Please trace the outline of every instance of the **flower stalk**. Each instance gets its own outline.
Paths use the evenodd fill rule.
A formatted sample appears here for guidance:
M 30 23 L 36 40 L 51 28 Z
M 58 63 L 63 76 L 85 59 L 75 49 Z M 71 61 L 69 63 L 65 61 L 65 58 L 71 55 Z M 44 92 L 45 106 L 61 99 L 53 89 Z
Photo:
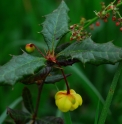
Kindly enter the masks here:
M 65 81 L 67 89 L 67 94 L 70 94 L 70 88 L 67 80 L 63 70 L 61 67 L 61 66 L 57 60 L 56 63 L 59 67 L 61 71 Z
M 67 113 L 63 113 L 65 122 L 67 124 L 72 124 L 71 115 L 70 117 L 70 112 L 65 112 Z

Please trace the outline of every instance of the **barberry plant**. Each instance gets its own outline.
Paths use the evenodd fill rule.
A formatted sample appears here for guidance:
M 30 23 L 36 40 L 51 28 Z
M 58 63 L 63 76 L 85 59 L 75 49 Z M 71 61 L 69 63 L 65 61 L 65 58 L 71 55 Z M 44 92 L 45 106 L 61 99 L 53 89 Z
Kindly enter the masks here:
M 15 110 L 7 107 L 7 112 L 16 124 L 27 124 L 25 123 L 34 124 L 65 124 L 63 123 L 70 124 L 72 123 L 68 112 L 79 108 L 83 103 L 82 94 L 76 93 L 75 89 L 70 88 L 69 83 L 67 77 L 72 75 L 65 73 L 63 67 L 70 66 L 76 63 L 81 63 L 85 66 L 86 63 L 93 64 L 93 65 L 112 64 L 119 63 L 119 65 L 112 82 L 110 89 L 108 93 L 107 98 L 103 106 L 103 109 L 100 115 L 97 119 L 96 124 L 104 124 L 107 116 L 112 99 L 122 68 L 122 48 L 117 47 L 111 42 L 107 42 L 102 44 L 93 42 L 91 34 L 89 30 L 90 26 L 95 23 L 96 27 L 100 26 L 100 20 L 107 23 L 111 13 L 112 15 L 112 21 L 114 21 L 116 26 L 120 26 L 120 31 L 122 31 L 122 18 L 118 8 L 122 3 L 120 0 L 112 2 L 107 6 L 103 3 L 101 3 L 102 7 L 101 6 L 101 11 L 97 12 L 95 10 L 95 18 L 88 20 L 82 17 L 79 24 L 74 24 L 70 26 L 68 25 L 69 19 L 68 13 L 69 9 L 63 0 L 62 1 L 58 8 L 51 13 L 45 16 L 45 20 L 42 24 L 43 29 L 40 33 L 44 34 L 43 35 L 48 49 L 43 52 L 35 45 L 37 44 L 30 43 L 25 46 L 25 50 L 23 50 L 23 54 L 18 56 L 12 55 L 12 59 L 4 65 L 0 67 L 0 85 L 14 85 L 19 82 L 27 86 L 23 89 L 22 97 L 25 107 L 29 112 L 25 112 L 20 110 Z M 65 120 L 59 117 L 49 116 L 42 118 L 38 115 L 38 111 L 39 107 L 41 108 L 40 104 L 41 98 L 41 94 L 43 94 L 42 89 L 45 84 L 54 84 L 63 79 L 66 85 L 66 90 L 62 90 L 57 92 L 55 96 L 55 103 L 59 110 L 65 113 Z M 37 85 L 38 91 L 36 106 L 34 107 L 30 90 L 27 87 L 29 85 Z M 68 33 L 71 35 L 68 39 L 72 41 L 66 43 L 60 42 L 62 37 Z M 34 52 L 32 51 L 37 50 L 40 54 L 40 56 L 34 56 L 28 53 Z

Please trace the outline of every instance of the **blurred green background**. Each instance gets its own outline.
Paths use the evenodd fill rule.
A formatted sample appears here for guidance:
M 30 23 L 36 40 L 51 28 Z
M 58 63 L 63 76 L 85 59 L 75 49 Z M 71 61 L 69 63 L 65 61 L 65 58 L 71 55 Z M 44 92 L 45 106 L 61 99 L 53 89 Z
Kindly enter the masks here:
M 44 20 L 43 16 L 50 13 L 57 8 L 61 1 L 62 0 L 6 0 L 2 1 L 2 0 L 0 2 L 0 66 L 6 63 L 11 58 L 10 54 L 18 55 L 23 53 L 21 49 L 24 49 L 25 44 L 30 43 L 30 42 L 35 44 L 42 49 L 46 46 L 42 35 L 37 33 L 43 29 L 40 25 Z M 85 67 L 81 64 L 76 64 L 71 67 L 65 68 L 66 73 L 72 73 L 72 76 L 68 78 L 71 88 L 75 89 L 78 93 L 82 95 L 83 99 L 83 105 L 78 109 L 72 112 L 71 113 L 73 124 L 90 124 L 94 123 L 95 116 L 98 102 L 99 99 L 102 99 L 101 96 L 105 99 L 107 94 L 117 66 L 119 64 L 113 65 L 105 65 L 97 66 L 86 64 Z M 80 22 L 81 17 L 85 17 L 86 19 L 90 19 L 96 16 L 93 11 L 99 11 L 101 8 L 101 4 L 102 0 L 65 0 L 70 10 L 69 14 L 70 20 L 69 25 Z M 96 27 L 91 31 L 93 40 L 98 43 L 102 43 L 110 41 L 113 41 L 114 44 L 122 48 L 122 32 L 119 31 L 119 27 L 116 27 L 114 22 L 111 20 L 112 16 L 110 16 L 107 23 L 103 23 L 103 21 L 100 21 L 100 27 Z M 39 115 L 41 117 L 48 115 L 52 115 L 63 116 L 57 109 L 54 102 L 54 96 L 56 92 L 56 89 L 54 85 L 45 85 L 43 90 L 42 99 L 40 104 Z M 111 114 L 108 115 L 107 119 L 106 124 L 122 124 L 122 98 L 121 100 L 122 94 L 122 80 L 121 76 L 118 84 L 116 90 L 110 110 L 111 110 Z M 6 108 L 14 101 L 21 96 L 24 85 L 19 83 L 12 87 L 8 86 L 4 86 L 0 87 L 0 116 Z M 28 86 L 32 92 L 33 98 L 33 102 L 35 103 L 37 95 L 37 90 L 36 86 Z M 64 84 L 62 80 L 62 83 L 57 83 L 57 84 L 61 90 L 64 86 Z M 22 102 L 15 108 L 19 109 L 23 109 L 23 105 Z M 69 37 L 67 36 L 61 41 L 69 41 Z M 113 1 L 110 0 L 102 1 L 107 4 Z M 3 123 L 3 124 L 7 124 L 7 121 Z M 122 7 L 119 7 L 121 12 Z M 51 109 L 45 109 L 49 107 Z

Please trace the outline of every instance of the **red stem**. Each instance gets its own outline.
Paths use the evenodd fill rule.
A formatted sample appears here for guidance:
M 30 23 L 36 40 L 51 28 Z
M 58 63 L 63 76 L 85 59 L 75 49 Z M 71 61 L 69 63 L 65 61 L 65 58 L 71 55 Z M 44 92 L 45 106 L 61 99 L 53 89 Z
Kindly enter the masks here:
M 70 94 L 70 89 L 68 83 L 68 82 L 65 75 L 63 70 L 58 62 L 56 60 L 56 62 L 61 69 L 60 69 L 64 78 L 66 84 L 67 90 L 67 94 Z
M 42 56 L 45 58 L 45 56 L 36 45 L 32 44 Z

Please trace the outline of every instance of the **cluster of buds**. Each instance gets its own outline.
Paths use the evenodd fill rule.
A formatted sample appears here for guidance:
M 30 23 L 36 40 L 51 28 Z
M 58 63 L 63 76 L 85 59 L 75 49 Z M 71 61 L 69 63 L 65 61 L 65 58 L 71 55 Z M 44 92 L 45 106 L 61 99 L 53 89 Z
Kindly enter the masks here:
M 55 101 L 57 106 L 60 111 L 65 112 L 72 111 L 76 109 L 80 106 L 81 106 L 83 101 L 82 102 L 82 97 L 78 94 L 72 89 L 71 89 L 69 94 L 68 95 L 66 90 L 64 91 L 60 91 L 56 93 L 55 97 Z
M 96 15 L 105 22 L 107 22 L 107 20 L 110 15 L 109 10 L 112 10 L 113 15 L 117 15 L 115 14 L 119 12 L 118 11 L 117 5 L 122 1 L 118 1 L 117 0 L 117 4 L 113 4 L 115 3 L 114 2 L 110 3 L 106 8 L 106 6 L 104 2 L 101 3 L 102 7 L 102 10 L 99 12 L 95 12 Z
M 102 10 L 100 12 L 96 12 L 95 10 L 95 13 L 96 15 L 105 22 L 109 21 L 108 20 L 108 16 L 109 18 L 110 14 L 106 12 L 107 10 L 106 6 L 104 2 L 101 2 Z
M 117 6 L 121 1 L 122 0 L 118 0 L 118 2 L 117 0 L 115 4 L 115 1 L 111 3 L 106 7 L 104 2 L 101 3 L 102 7 L 102 10 L 99 12 L 95 12 L 96 15 L 105 22 L 107 22 L 108 18 L 110 14 L 109 12 L 111 12 L 108 10 L 112 10 L 112 21 L 114 21 L 116 25 L 117 26 L 121 26 L 120 29 L 121 32 L 122 30 L 122 25 L 121 27 L 122 23 L 122 18 L 118 10 Z M 117 17 L 118 15 L 118 19 Z
M 122 33 L 122 18 L 117 8 L 115 7 L 117 6 L 114 6 L 113 11 L 112 21 L 114 21 L 116 26 L 120 26 L 120 30 Z M 118 3 L 120 2 L 122 1 L 118 1 Z
M 118 4 L 122 1 L 120 0 L 118 0 L 117 3 Z
M 114 21 L 116 26 L 120 26 L 120 31 L 122 31 L 122 18 L 118 10 L 118 7 L 117 9 L 115 5 L 113 8 L 113 12 L 112 21 Z M 122 1 L 118 0 L 117 3 L 118 4 Z
M 104 10 L 103 12 L 99 12 L 98 11 L 97 16 L 99 16 L 99 18 L 103 20 L 105 22 L 109 21 L 108 20 L 108 16 L 109 18 L 110 14 L 105 12 Z
M 79 24 L 75 24 L 71 26 L 70 27 L 71 34 L 70 38 L 71 42 L 73 40 L 81 41 L 89 37 L 91 35 L 86 31 L 84 31 L 83 26 L 83 22 L 81 21 L 82 24 L 77 25 Z
M 114 17 L 113 15 L 112 20 L 116 22 L 115 23 L 116 26 L 120 26 L 120 30 L 122 33 L 122 18 L 118 18 L 118 20 L 115 15 Z

